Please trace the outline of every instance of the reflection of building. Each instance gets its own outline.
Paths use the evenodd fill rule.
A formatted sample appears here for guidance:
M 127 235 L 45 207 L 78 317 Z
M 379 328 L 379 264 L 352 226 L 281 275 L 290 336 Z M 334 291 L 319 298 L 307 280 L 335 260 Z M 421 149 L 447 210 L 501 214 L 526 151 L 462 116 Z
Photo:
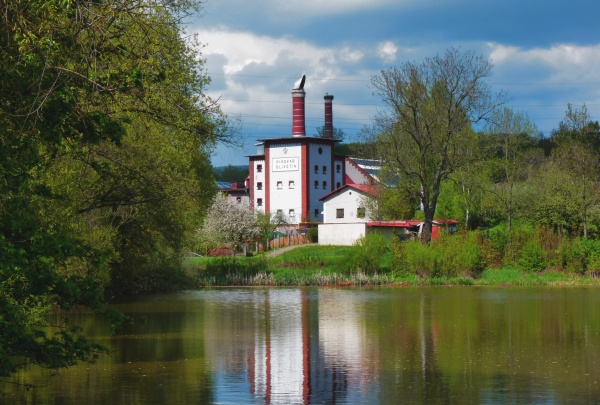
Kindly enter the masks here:
M 255 309 L 258 313 L 254 339 L 255 345 L 249 362 L 250 390 L 257 399 L 269 403 L 325 403 L 348 402 L 347 396 L 351 383 L 356 386 L 372 383 L 370 376 L 366 378 L 362 373 L 367 369 L 363 363 L 370 360 L 364 357 L 365 331 L 359 321 L 358 311 L 351 311 L 339 293 L 328 290 L 319 291 L 295 290 L 266 290 L 256 294 Z

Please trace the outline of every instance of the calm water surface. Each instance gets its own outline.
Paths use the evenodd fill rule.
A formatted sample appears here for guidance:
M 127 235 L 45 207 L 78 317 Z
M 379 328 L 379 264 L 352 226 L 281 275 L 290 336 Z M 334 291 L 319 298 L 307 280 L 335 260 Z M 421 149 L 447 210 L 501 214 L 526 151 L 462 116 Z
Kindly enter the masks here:
M 214 289 L 142 298 L 113 305 L 136 319 L 133 323 L 111 337 L 106 321 L 87 312 L 68 315 L 97 340 L 111 348 L 111 354 L 94 365 L 84 364 L 62 371 L 52 377 L 46 370 L 26 369 L 16 380 L 37 385 L 32 391 L 8 384 L 0 384 L 0 402 L 23 404 L 283 404 L 499 403 L 526 404 L 600 403 L 600 288 L 531 288 L 427 287 L 415 288 L 343 289 L 323 288 L 291 289 Z

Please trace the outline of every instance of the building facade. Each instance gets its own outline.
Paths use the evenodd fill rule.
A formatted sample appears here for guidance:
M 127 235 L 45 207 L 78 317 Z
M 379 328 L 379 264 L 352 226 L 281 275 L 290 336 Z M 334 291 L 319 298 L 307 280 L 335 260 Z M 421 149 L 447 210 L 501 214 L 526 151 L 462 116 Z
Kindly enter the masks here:
M 301 222 L 324 222 L 322 197 L 349 183 L 366 184 L 374 179 L 349 157 L 335 155 L 334 146 L 338 141 L 333 138 L 333 123 L 332 104 L 334 97 L 330 95 L 324 95 L 324 137 L 306 137 L 304 101 L 306 94 L 303 88 L 304 82 L 303 77 L 292 91 L 292 135 L 288 137 L 260 139 L 257 145 L 257 154 L 249 156 L 249 177 L 248 182 L 250 203 L 254 210 L 273 213 L 281 212 L 286 215 L 291 224 L 297 224 Z

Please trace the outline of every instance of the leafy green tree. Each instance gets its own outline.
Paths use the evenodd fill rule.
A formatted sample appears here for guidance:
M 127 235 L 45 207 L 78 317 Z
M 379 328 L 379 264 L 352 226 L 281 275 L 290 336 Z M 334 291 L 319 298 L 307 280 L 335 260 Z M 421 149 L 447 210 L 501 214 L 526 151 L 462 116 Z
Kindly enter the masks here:
M 50 327 L 47 317 L 51 308 L 84 305 L 99 310 L 109 269 L 125 270 L 125 257 L 143 257 L 148 264 L 156 251 L 174 253 L 182 247 L 194 213 L 200 213 L 190 206 L 210 199 L 211 190 L 197 179 L 209 169 L 206 157 L 215 143 L 230 136 L 217 104 L 202 95 L 202 89 L 209 81 L 202 71 L 197 45 L 182 34 L 181 19 L 198 5 L 189 0 L 144 0 L 137 2 L 17 0 L 3 3 L 3 21 L 0 38 L 0 162 L 0 327 L 0 375 L 9 376 L 21 364 L 35 363 L 52 369 L 95 358 L 103 350 L 79 335 L 66 321 L 61 328 Z M 202 187 L 199 193 L 182 186 L 191 172 L 196 172 L 191 183 Z M 187 207 L 180 218 L 175 210 Z M 175 164 L 185 154 L 184 163 Z M 191 147 L 189 155 L 181 151 Z
M 257 224 L 260 231 L 259 240 L 266 242 L 269 238 L 273 238 L 274 233 L 278 227 L 288 225 L 289 221 L 283 212 L 279 211 L 274 214 L 270 212 L 265 212 L 260 211 L 256 212 L 257 220 Z M 265 249 L 268 245 L 268 243 L 265 243 Z
M 498 169 L 498 177 L 489 192 L 493 194 L 501 205 L 506 215 L 509 239 L 509 245 L 514 212 L 515 187 L 517 183 L 526 180 L 528 166 L 526 161 L 531 158 L 531 151 L 536 142 L 534 135 L 537 131 L 535 125 L 531 123 L 526 113 L 514 112 L 511 108 L 506 108 L 494 111 L 486 128 L 486 146 L 491 157 L 490 163 Z
M 399 68 L 389 68 L 371 80 L 376 93 L 389 109 L 380 115 L 375 122 L 379 135 L 377 140 L 381 157 L 401 175 L 415 180 L 419 187 L 420 199 L 425 219 L 422 239 L 426 242 L 430 241 L 433 221 L 442 183 L 451 174 L 466 164 L 470 155 L 465 152 L 476 140 L 470 123 L 478 122 L 487 116 L 499 105 L 504 104 L 503 94 L 493 95 L 484 80 L 490 75 L 492 66 L 490 62 L 472 52 L 465 52 L 452 48 L 443 55 L 425 59 L 422 63 L 407 62 Z

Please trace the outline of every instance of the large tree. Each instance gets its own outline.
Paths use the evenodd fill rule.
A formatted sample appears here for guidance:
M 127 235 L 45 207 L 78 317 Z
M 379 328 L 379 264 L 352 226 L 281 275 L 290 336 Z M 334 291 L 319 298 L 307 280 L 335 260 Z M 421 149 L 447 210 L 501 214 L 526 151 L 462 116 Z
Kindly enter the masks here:
M 538 130 L 530 121 L 527 114 L 515 111 L 510 108 L 505 108 L 494 111 L 486 128 L 486 137 L 485 144 L 491 159 L 488 163 L 492 163 L 498 173 L 498 178 L 489 191 L 495 196 L 500 203 L 506 215 L 509 238 L 509 246 L 514 210 L 514 198 L 516 183 L 525 180 L 528 166 L 527 161 L 531 159 L 533 148 L 536 142 L 534 136 Z
M 195 192 L 181 179 L 193 173 L 208 173 L 207 155 L 215 142 L 228 136 L 217 105 L 201 94 L 209 80 L 203 72 L 196 44 L 187 41 L 180 24 L 182 18 L 197 6 L 193 0 L 121 0 L 105 2 L 86 0 L 16 0 L 3 2 L 0 35 L 0 225 L 0 376 L 11 375 L 20 364 L 35 363 L 52 369 L 95 357 L 100 349 L 72 331 L 68 323 L 52 329 L 47 321 L 48 308 L 81 304 L 99 309 L 104 282 L 100 269 L 110 261 L 118 265 L 128 255 L 144 256 L 147 263 L 158 249 L 176 251 L 181 245 L 181 235 L 192 225 L 178 217 L 177 209 L 192 206 L 193 200 L 176 196 Z M 199 192 L 196 202 L 210 200 L 209 190 Z M 197 184 L 198 175 L 189 184 Z
M 475 139 L 471 124 L 479 122 L 486 117 L 499 105 L 504 104 L 504 94 L 493 95 L 485 80 L 491 73 L 492 63 L 471 51 L 464 52 L 453 47 L 442 55 L 424 59 L 423 63 L 407 62 L 399 68 L 395 67 L 383 71 L 372 79 L 375 95 L 379 96 L 388 108 L 380 113 L 375 122 L 379 134 L 377 140 L 381 158 L 402 176 L 416 181 L 420 189 L 420 201 L 424 213 L 425 223 L 422 236 L 425 243 L 431 239 L 432 224 L 442 183 L 452 173 L 466 164 L 470 155 L 467 151 Z

